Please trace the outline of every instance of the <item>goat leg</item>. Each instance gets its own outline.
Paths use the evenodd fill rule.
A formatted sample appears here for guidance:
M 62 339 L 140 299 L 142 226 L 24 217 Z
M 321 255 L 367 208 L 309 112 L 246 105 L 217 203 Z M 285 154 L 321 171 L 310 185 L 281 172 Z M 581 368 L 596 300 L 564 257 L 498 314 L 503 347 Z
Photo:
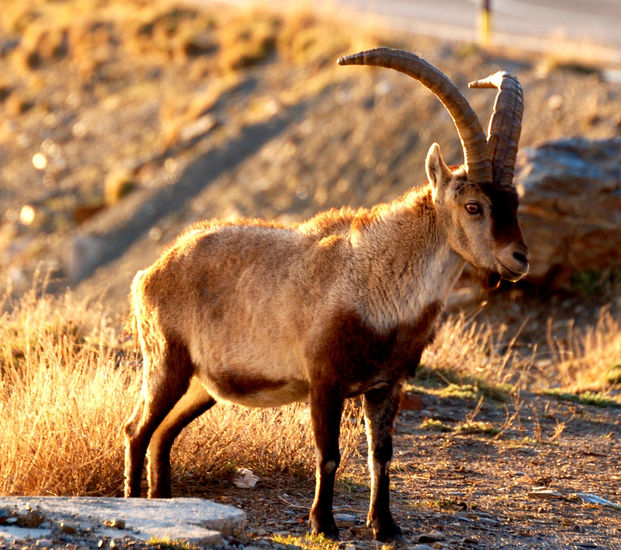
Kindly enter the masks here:
M 342 408 L 344 400 L 338 389 L 321 384 L 314 384 L 311 389 L 310 396 L 310 407 L 317 454 L 316 479 L 316 488 L 314 501 L 310 513 L 309 522 L 312 534 L 323 533 L 327 538 L 338 539 L 338 529 L 334 520 L 332 509 L 335 476 L 340 460 L 340 454 L 338 446 Z
M 372 527 L 376 539 L 382 541 L 401 540 L 402 531 L 392 517 L 389 505 L 389 471 L 392 454 L 392 436 L 393 424 L 399 408 L 399 402 L 402 386 L 402 381 L 397 381 L 393 385 L 365 392 L 363 401 L 368 445 L 368 460 L 371 479 L 371 492 L 370 505 L 367 520 L 367 526 Z
M 216 402 L 207 392 L 198 378 L 192 377 L 189 389 L 175 405 L 158 427 L 153 435 L 147 452 L 148 462 L 148 476 L 149 498 L 171 498 L 170 466 L 170 452 L 175 439 L 185 427 L 213 406 Z

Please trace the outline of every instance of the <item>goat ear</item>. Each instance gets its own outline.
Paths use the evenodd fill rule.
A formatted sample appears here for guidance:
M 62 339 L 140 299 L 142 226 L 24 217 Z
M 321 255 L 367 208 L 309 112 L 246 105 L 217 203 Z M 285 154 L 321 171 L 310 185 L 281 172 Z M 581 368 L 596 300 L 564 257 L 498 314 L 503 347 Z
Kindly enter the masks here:
M 444 183 L 450 179 L 451 175 L 451 171 L 445 163 L 441 155 L 439 146 L 437 143 L 433 143 L 428 152 L 426 159 L 426 172 L 429 181 L 436 190 L 442 187 Z

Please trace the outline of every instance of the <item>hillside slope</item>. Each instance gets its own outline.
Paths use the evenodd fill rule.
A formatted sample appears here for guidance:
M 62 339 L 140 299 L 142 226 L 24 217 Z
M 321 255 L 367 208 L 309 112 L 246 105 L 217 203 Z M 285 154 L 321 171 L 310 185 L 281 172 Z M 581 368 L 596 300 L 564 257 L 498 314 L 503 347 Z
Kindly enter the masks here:
M 84 295 L 107 290 L 108 299 L 122 308 L 132 274 L 152 261 L 166 244 L 188 224 L 207 217 L 270 217 L 299 220 L 329 207 L 369 205 L 394 198 L 410 186 L 424 183 L 424 157 L 431 143 L 438 140 L 447 159 L 458 164 L 463 159 L 454 127 L 443 107 L 428 90 L 400 74 L 378 69 L 335 66 L 334 59 L 345 52 L 385 44 L 415 51 L 446 72 L 465 93 L 486 126 L 494 93 L 466 89 L 467 82 L 503 68 L 520 76 L 527 100 L 521 147 L 568 135 L 607 137 L 621 133 L 621 86 L 602 81 L 597 70 L 514 53 L 484 53 L 468 45 L 444 44 L 413 36 L 398 36 L 369 27 L 347 28 L 335 21 L 302 14 L 280 15 L 208 8 L 202 11 L 163 4 L 93 3 L 88 16 L 77 16 L 72 2 L 48 4 L 33 1 L 13 3 L 3 23 L 5 36 L 1 54 L 0 193 L 4 207 L 0 232 L 1 281 L 19 291 L 29 287 L 35 268 L 52 274 L 51 290 L 69 284 Z

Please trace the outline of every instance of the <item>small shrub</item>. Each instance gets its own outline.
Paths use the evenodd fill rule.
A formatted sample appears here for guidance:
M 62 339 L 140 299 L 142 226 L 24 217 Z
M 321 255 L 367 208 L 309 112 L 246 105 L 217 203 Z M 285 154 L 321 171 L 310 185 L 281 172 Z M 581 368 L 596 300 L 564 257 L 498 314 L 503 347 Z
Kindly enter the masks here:
M 466 400 L 475 400 L 479 398 L 480 394 L 477 388 L 473 385 L 467 384 L 463 385 L 453 384 L 452 383 L 440 390 L 439 389 L 438 396 L 445 398 L 450 398 Z
M 621 384 L 621 364 L 617 364 L 611 365 L 605 375 L 606 382 L 611 385 Z
M 467 421 L 457 425 L 454 429 L 455 433 L 464 434 L 481 434 L 494 436 L 500 433 L 500 429 L 496 428 L 492 424 L 488 422 L 478 421 Z
M 136 179 L 130 171 L 124 170 L 112 172 L 107 176 L 104 185 L 104 201 L 107 206 L 112 206 L 118 203 L 123 198 L 131 193 L 137 186 Z
M 587 405 L 592 405 L 600 407 L 619 407 L 621 404 L 599 392 L 591 392 L 589 391 L 581 393 L 570 393 L 557 389 L 551 389 L 543 392 L 543 394 L 562 400 Z
M 249 67 L 262 61 L 270 55 L 275 49 L 276 39 L 279 22 L 275 17 L 259 14 L 249 15 L 226 22 L 219 28 L 219 54 L 218 61 L 221 68 L 225 71 L 235 71 Z
M 597 271 L 590 271 L 577 271 L 572 274 L 571 279 L 571 287 L 574 291 L 589 295 L 596 295 L 600 293 L 602 289 L 601 273 Z
M 419 427 L 424 430 L 440 432 L 448 432 L 452 431 L 451 428 L 439 420 L 427 418 L 422 421 Z

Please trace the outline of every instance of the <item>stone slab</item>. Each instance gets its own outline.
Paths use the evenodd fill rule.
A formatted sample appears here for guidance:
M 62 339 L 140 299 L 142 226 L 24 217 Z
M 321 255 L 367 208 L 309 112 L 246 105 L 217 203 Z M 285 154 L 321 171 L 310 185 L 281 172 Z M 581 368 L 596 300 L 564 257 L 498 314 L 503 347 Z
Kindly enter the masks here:
M 62 522 L 76 531 L 75 536 L 122 538 L 126 537 L 140 541 L 145 541 L 155 538 L 187 541 L 194 544 L 220 544 L 223 536 L 238 536 L 242 534 L 246 523 L 246 514 L 237 508 L 198 498 L 148 499 L 129 499 L 98 497 L 0 497 L 0 538 L 9 541 L 32 539 L 43 539 L 68 533 L 61 528 Z

